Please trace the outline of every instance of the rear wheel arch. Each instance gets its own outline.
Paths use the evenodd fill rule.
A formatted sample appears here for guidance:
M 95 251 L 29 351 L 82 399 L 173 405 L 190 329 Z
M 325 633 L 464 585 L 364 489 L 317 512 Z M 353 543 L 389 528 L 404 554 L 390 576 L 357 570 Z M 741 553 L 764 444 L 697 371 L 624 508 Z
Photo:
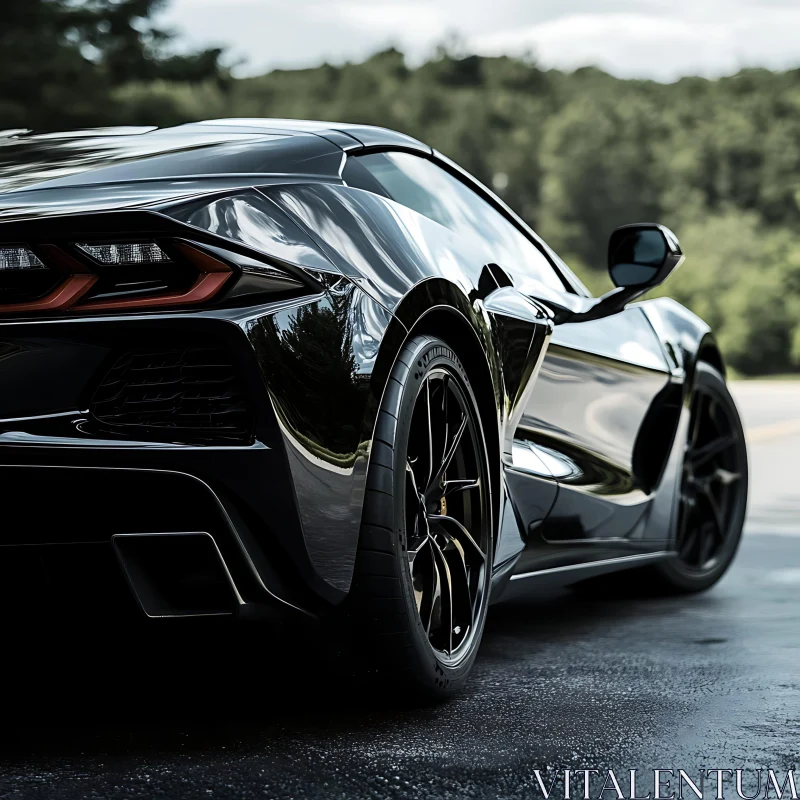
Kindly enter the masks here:
M 384 337 L 373 373 L 377 409 L 397 357 L 409 340 L 418 335 L 430 335 L 439 338 L 451 347 L 463 363 L 475 393 L 482 424 L 490 466 L 492 508 L 495 536 L 499 522 L 499 502 L 501 493 L 499 408 L 502 402 L 502 382 L 499 372 L 500 368 L 488 326 L 474 310 L 468 298 L 458 286 L 441 278 L 432 278 L 421 282 L 409 291 L 393 312 L 393 319 Z

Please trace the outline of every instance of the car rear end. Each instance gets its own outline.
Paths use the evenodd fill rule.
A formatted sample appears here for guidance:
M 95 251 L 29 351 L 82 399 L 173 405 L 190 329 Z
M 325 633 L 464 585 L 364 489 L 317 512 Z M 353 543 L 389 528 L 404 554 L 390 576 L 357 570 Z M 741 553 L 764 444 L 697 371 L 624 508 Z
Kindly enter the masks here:
M 343 588 L 308 556 L 286 444 L 286 424 L 278 416 L 270 383 L 282 341 L 275 319 L 327 300 L 326 275 L 300 268 L 231 239 L 209 233 L 155 210 L 118 211 L 37 216 L 0 222 L 0 475 L 4 520 L 0 528 L 0 581 L 4 614 L 64 612 L 90 617 L 106 612 L 157 617 L 214 616 L 246 617 L 290 613 L 312 614 L 343 597 Z

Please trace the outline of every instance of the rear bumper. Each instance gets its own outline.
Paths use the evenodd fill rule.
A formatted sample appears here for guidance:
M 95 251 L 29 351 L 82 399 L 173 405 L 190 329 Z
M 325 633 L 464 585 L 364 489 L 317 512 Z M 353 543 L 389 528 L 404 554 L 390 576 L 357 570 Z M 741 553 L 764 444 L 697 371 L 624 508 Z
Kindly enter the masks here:
M 211 535 L 232 578 L 244 615 L 265 607 L 295 608 L 313 614 L 345 598 L 351 580 L 357 542 L 368 446 L 360 446 L 362 425 L 353 425 L 349 440 L 333 435 L 333 448 L 317 422 L 295 412 L 298 406 L 325 408 L 330 420 L 331 388 L 298 363 L 298 375 L 286 371 L 287 351 L 296 345 L 283 334 L 295 324 L 299 310 L 325 302 L 323 297 L 257 308 L 71 320 L 0 323 L 0 482 L 4 497 L 0 530 L 0 557 L 19 546 L 62 547 L 69 544 L 107 545 L 119 534 L 202 532 Z M 121 433 L 97 425 L 90 412 L 93 393 L 121 351 L 148 346 L 171 346 L 176 342 L 212 342 L 226 351 L 239 374 L 253 421 L 253 434 L 246 443 L 181 441 L 181 432 L 148 433 L 140 440 L 131 429 Z M 348 417 L 363 420 L 369 397 L 369 382 L 349 372 Z
M 272 529 L 253 520 L 249 525 L 239 510 L 247 505 L 248 489 L 255 490 L 258 480 L 275 483 L 274 470 L 269 470 L 269 451 L 259 445 L 243 452 L 221 452 L 214 460 L 193 448 L 180 459 L 166 458 L 172 469 L 151 466 L 147 451 L 122 452 L 97 448 L 74 450 L 27 444 L 12 448 L 0 447 L 0 481 L 7 497 L 0 560 L 12 549 L 35 547 L 43 554 L 63 551 L 65 546 L 102 546 L 112 552 L 113 537 L 135 535 L 160 535 L 189 532 L 205 533 L 213 539 L 239 598 L 235 614 L 253 614 L 262 606 L 316 612 L 322 599 L 314 594 Z M 236 482 L 235 475 L 248 475 L 250 484 L 238 486 L 239 494 L 226 491 L 226 501 L 203 480 L 190 472 L 178 470 L 178 466 L 216 478 L 217 487 Z M 272 518 L 278 532 L 285 535 L 296 515 L 289 510 Z M 78 465 L 75 461 L 98 462 L 96 466 Z M 177 606 L 174 615 L 183 615 Z M 18 463 L 9 463 L 15 455 Z M 302 535 L 295 544 L 302 544 Z

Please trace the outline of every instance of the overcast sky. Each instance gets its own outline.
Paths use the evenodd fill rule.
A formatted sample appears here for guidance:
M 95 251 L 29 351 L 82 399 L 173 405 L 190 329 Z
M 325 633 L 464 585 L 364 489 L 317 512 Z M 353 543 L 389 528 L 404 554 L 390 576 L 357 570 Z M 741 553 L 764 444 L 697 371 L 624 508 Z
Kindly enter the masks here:
M 392 43 L 406 53 L 412 63 L 425 58 L 445 37 L 457 35 L 469 51 L 490 54 L 533 53 L 541 65 L 568 69 L 593 63 L 621 77 L 636 76 L 667 80 L 690 74 L 713 76 L 733 73 L 743 66 L 800 67 L 800 0 L 185 0 L 173 0 L 161 20 L 181 32 L 190 44 L 227 44 L 233 58 L 246 60 L 236 74 L 256 74 L 274 67 L 297 67 L 359 59 Z

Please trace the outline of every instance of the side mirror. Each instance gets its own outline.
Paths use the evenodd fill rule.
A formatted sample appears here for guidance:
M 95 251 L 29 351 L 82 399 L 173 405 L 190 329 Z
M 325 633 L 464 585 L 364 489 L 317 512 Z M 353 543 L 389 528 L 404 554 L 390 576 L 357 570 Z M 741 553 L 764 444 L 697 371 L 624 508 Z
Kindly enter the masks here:
M 677 239 L 673 232 L 664 226 L 652 223 L 640 223 L 617 228 L 612 234 L 609 241 L 608 260 L 609 274 L 616 288 L 598 298 L 582 298 L 572 295 L 564 295 L 555 301 L 541 293 L 534 298 L 550 309 L 554 324 L 573 323 L 600 319 L 622 311 L 627 304 L 661 283 L 682 263 L 684 257 Z
M 663 225 L 643 223 L 619 227 L 610 236 L 608 254 L 608 270 L 612 281 L 616 287 L 639 288 L 643 291 L 661 284 L 683 261 L 684 257 L 675 234 Z

